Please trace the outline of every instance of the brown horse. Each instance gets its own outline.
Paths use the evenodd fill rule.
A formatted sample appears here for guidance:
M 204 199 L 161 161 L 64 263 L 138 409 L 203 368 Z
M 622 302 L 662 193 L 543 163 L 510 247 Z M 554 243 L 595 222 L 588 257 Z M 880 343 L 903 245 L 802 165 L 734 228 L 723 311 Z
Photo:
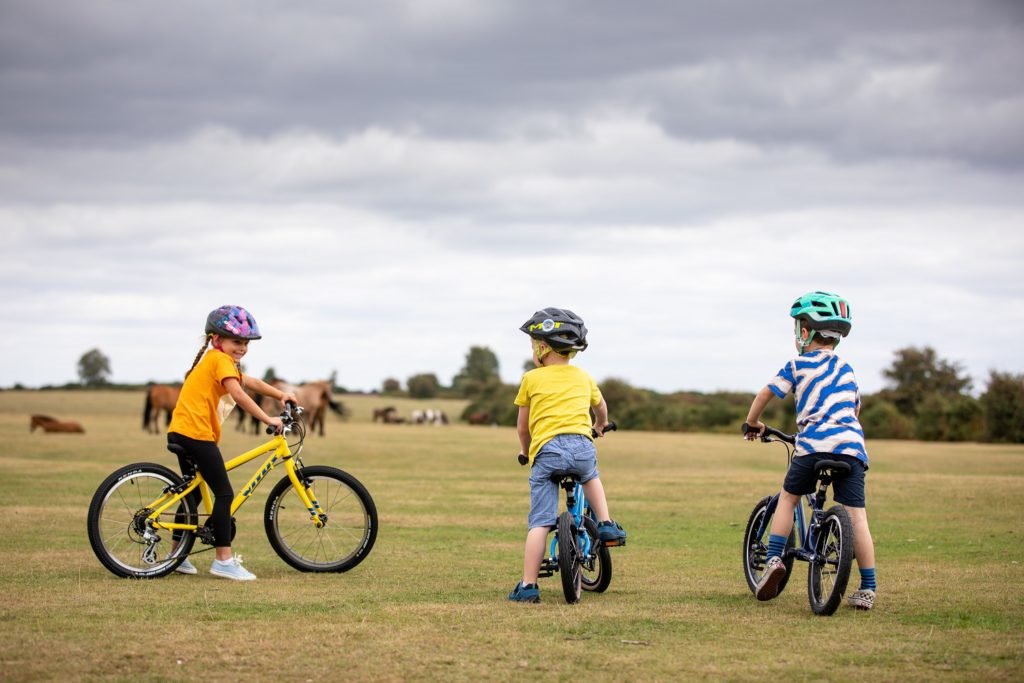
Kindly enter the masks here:
M 277 379 L 270 383 L 278 389 L 294 393 L 305 413 L 305 420 L 311 433 L 319 429 L 319 435 L 324 437 L 324 425 L 327 408 L 344 419 L 347 415 L 344 405 L 332 399 L 332 382 L 324 381 L 308 382 L 298 386 L 293 386 L 283 380 Z M 273 405 L 280 411 L 280 404 L 274 401 Z
M 143 415 L 143 429 L 156 434 L 160 433 L 159 420 L 160 411 L 165 411 L 168 426 L 180 393 L 180 387 L 157 384 L 151 384 L 147 391 Z
M 397 415 L 397 409 L 393 406 L 387 406 L 383 408 L 375 408 L 373 411 L 373 422 L 377 422 L 380 421 L 386 424 L 392 423 Z
M 237 408 L 238 415 L 236 427 L 236 431 L 245 432 L 251 427 L 252 434 L 255 435 L 259 434 L 262 423 L 257 417 L 251 415 L 239 406 Z M 252 398 L 256 405 L 262 407 L 264 396 L 256 392 L 246 391 L 247 394 Z M 248 418 L 248 424 L 246 424 Z
M 77 433 L 85 433 L 84 429 L 78 422 L 70 421 L 60 421 L 50 416 L 36 414 L 31 416 L 30 421 L 30 432 L 34 432 L 37 427 L 42 428 L 44 432 Z

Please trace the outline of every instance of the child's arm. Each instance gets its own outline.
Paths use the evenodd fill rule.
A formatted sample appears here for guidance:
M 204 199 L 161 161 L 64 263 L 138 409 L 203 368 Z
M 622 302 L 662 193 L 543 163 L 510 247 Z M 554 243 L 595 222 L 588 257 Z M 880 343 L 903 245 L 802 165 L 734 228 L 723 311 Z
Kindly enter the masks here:
M 597 432 L 598 436 L 603 436 L 604 428 L 609 422 L 609 413 L 607 404 L 604 398 L 602 397 L 601 401 L 594 409 L 595 418 L 593 428 Z
M 765 426 L 760 420 L 761 415 L 769 402 L 775 395 L 769 386 L 764 386 L 756 395 L 749 410 L 745 423 L 754 429 L 745 435 L 748 439 L 753 439 L 760 435 L 763 431 Z
M 283 423 L 281 419 L 277 417 L 271 417 L 257 405 L 253 399 L 246 393 L 241 383 L 236 377 L 228 377 L 223 380 L 223 384 L 225 388 L 239 406 L 251 415 L 257 418 L 262 422 L 279 430 L 283 427 Z
M 283 405 L 287 401 L 298 403 L 297 399 L 293 393 L 280 390 L 255 377 L 247 375 L 243 375 L 243 383 L 246 388 L 253 390 L 263 395 L 276 400 Z
M 532 438 L 529 429 L 529 416 L 530 410 L 528 406 L 520 406 L 517 421 L 517 433 L 520 441 L 521 453 L 525 454 L 529 453 Z

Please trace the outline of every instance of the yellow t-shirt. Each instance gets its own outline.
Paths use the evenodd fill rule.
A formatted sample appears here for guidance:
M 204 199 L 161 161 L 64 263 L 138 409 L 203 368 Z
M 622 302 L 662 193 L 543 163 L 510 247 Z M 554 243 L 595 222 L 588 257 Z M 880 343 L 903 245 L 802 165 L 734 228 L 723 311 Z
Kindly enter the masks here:
M 242 374 L 229 355 L 216 349 L 210 349 L 187 377 L 182 387 L 168 430 L 196 440 L 219 442 L 221 434 L 221 421 L 218 410 L 222 398 L 228 395 L 223 383 L 225 379 L 232 377 L 242 382 Z
M 531 370 L 524 375 L 519 391 L 514 402 L 516 406 L 529 406 L 529 427 L 531 438 L 530 451 L 528 455 L 531 464 L 542 446 L 556 436 L 562 434 L 581 434 L 591 438 L 592 422 L 589 408 L 601 404 L 602 396 L 594 380 L 583 369 L 570 365 L 554 365 L 541 367 Z

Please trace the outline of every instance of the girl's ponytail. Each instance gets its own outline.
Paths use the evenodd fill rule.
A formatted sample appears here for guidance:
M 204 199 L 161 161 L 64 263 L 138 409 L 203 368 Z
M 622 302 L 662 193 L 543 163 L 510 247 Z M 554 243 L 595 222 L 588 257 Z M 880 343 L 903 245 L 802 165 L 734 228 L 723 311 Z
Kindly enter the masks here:
M 199 362 L 203 356 L 212 338 L 212 334 L 206 334 L 203 345 L 197 354 L 191 367 L 186 373 L 185 377 L 186 379 Z

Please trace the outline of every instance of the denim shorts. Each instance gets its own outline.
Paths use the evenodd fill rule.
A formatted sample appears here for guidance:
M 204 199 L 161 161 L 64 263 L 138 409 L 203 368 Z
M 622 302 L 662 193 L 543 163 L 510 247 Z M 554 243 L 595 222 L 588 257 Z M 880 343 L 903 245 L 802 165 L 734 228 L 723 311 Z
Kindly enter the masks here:
M 528 519 L 528 528 L 545 527 L 555 527 L 557 519 L 560 489 L 557 483 L 551 481 L 551 475 L 558 473 L 571 473 L 579 476 L 582 484 L 599 476 L 596 458 L 596 449 L 590 437 L 578 434 L 562 434 L 556 436 L 543 445 L 535 458 L 530 475 L 531 507 Z
M 865 464 L 855 457 L 845 454 L 813 453 L 794 457 L 783 484 L 783 490 L 797 496 L 815 492 L 817 485 L 817 478 L 814 472 L 814 466 L 817 461 L 829 459 L 849 463 L 852 469 L 849 474 L 833 482 L 832 486 L 835 501 L 849 507 L 862 508 L 866 507 L 865 484 Z

